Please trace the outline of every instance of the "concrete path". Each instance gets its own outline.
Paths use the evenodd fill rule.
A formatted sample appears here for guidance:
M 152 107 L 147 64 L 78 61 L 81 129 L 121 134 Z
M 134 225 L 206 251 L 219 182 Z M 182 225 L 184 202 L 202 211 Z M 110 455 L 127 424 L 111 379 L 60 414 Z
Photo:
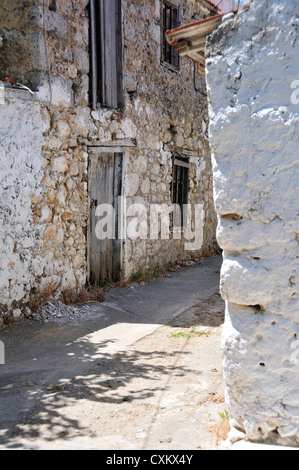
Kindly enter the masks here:
M 135 284 L 129 287 L 112 289 L 106 296 L 104 303 L 93 303 L 89 305 L 89 311 L 78 320 L 64 320 L 49 324 L 39 323 L 29 321 L 5 327 L 0 330 L 0 339 L 5 345 L 5 365 L 0 365 L 0 449 L 19 448 L 51 448 L 51 435 L 43 440 L 38 423 L 31 426 L 29 431 L 20 438 L 20 429 L 25 429 L 33 416 L 39 416 L 45 433 L 49 432 L 50 423 L 44 424 L 42 417 L 43 404 L 48 398 L 49 387 L 58 392 L 73 381 L 75 377 L 85 377 L 85 389 L 87 377 L 94 376 L 94 368 L 124 353 L 131 347 L 131 361 L 134 356 L 132 348 L 138 341 L 152 334 L 164 325 L 170 325 L 173 321 L 219 293 L 219 272 L 222 259 L 218 255 L 192 267 L 182 268 L 178 273 L 171 273 L 166 277 L 148 282 L 143 285 Z M 94 448 L 90 438 L 75 445 L 76 441 L 64 440 L 62 429 L 61 440 L 57 439 L 57 432 L 52 448 Z M 75 406 L 78 402 L 74 393 L 62 404 L 54 393 L 51 397 L 52 402 L 50 406 L 64 407 L 71 413 L 71 403 Z M 211 348 L 217 348 L 217 362 L 220 357 L 219 337 Z M 115 448 L 127 449 L 126 445 L 134 445 L 119 442 Z M 68 427 L 72 427 L 72 416 L 67 416 Z M 152 346 L 147 341 L 147 355 Z M 111 448 L 108 442 L 102 439 L 102 445 L 107 442 L 107 448 Z M 53 417 L 54 422 L 57 412 L 56 408 Z M 221 374 L 217 379 L 221 385 Z

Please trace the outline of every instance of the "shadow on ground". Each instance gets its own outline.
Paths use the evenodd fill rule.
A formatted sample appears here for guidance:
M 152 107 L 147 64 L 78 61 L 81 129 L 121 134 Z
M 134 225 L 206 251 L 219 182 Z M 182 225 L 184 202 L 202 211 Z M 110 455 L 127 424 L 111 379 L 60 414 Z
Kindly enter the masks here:
M 161 365 L 152 366 L 152 361 L 156 360 L 162 363 L 167 354 L 137 352 L 123 352 L 111 357 L 102 358 L 97 368 L 93 368 L 92 373 L 84 377 L 79 377 L 61 387 L 60 391 L 55 391 L 55 385 L 50 394 L 47 389 L 43 391 L 39 403 L 31 410 L 30 415 L 27 419 L 25 424 L 18 425 L 10 435 L 6 435 L 2 443 L 6 442 L 6 448 L 20 448 L 24 445 L 9 441 L 22 439 L 29 440 L 34 449 L 34 439 L 41 438 L 49 442 L 62 439 L 66 442 L 80 432 L 92 438 L 89 427 L 85 426 L 78 420 L 65 415 L 65 410 L 70 411 L 73 406 L 80 407 L 80 401 L 84 402 L 84 407 L 86 401 L 112 405 L 115 411 L 125 403 L 129 402 L 133 405 L 155 397 L 156 393 L 161 390 L 161 377 L 164 381 L 167 376 L 182 378 L 190 371 L 185 367 L 165 367 Z M 136 378 L 144 383 L 148 380 L 151 386 L 147 388 L 135 389 L 133 383 Z M 34 386 L 27 392 L 29 400 L 36 400 Z M 187 355 L 189 354 L 182 352 L 176 354 Z M 101 417 L 95 415 L 95 420 Z M 154 380 L 156 387 L 152 386 Z
M 82 325 L 47 325 L 35 324 L 29 329 L 21 325 L 17 325 L 19 332 L 24 337 L 14 345 L 7 329 L 5 343 L 9 345 L 9 355 L 15 358 L 1 371 L 0 382 L 0 406 L 1 410 L 0 431 L 0 447 L 7 449 L 31 449 L 47 447 L 47 443 L 63 442 L 66 447 L 78 438 L 98 439 L 110 434 L 117 433 L 117 429 L 123 429 L 119 448 L 130 448 L 126 441 L 126 428 L 131 419 L 134 430 L 141 422 L 150 426 L 160 404 L 163 396 L 176 396 L 177 390 L 184 382 L 197 383 L 203 373 L 192 360 L 192 350 L 187 348 L 189 339 L 181 343 L 173 338 L 161 336 L 157 344 L 157 335 L 147 336 L 146 347 L 139 347 L 139 341 L 132 346 L 121 350 L 114 348 L 118 341 L 113 335 L 102 341 L 92 337 L 98 327 L 97 320 L 91 318 Z M 177 307 L 178 314 L 164 322 L 165 327 L 186 329 L 194 327 L 219 328 L 223 322 L 223 304 L 217 291 L 217 275 L 215 283 L 209 291 L 210 297 L 199 300 L 196 296 L 189 299 L 184 310 L 184 302 Z M 163 306 L 165 301 L 158 296 L 158 301 L 154 307 Z M 177 398 L 170 398 L 170 406 Z M 155 316 L 153 322 L 160 317 Z M 117 317 L 112 320 L 117 323 Z M 163 327 L 158 336 L 163 333 Z

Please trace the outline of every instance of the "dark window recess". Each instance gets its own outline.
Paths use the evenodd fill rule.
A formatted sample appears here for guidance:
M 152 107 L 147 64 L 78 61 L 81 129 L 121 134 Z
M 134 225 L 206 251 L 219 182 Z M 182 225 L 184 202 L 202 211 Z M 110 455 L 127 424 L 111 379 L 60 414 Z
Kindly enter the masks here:
M 162 62 L 166 63 L 177 69 L 179 68 L 179 55 L 173 46 L 169 45 L 166 39 L 166 31 L 174 29 L 180 26 L 180 9 L 170 3 L 163 1 L 162 10 L 162 49 Z
M 121 0 L 90 0 L 90 40 L 91 48 L 90 52 L 91 58 L 90 88 L 91 92 L 91 105 L 95 109 L 99 104 L 109 108 L 119 108 L 123 103 L 122 66 L 122 27 Z
M 50 0 L 49 3 L 49 10 L 52 11 L 56 11 L 56 0 Z
M 188 205 L 189 179 L 189 172 L 190 164 L 188 158 L 180 157 L 174 157 L 173 162 L 173 172 L 172 195 L 172 202 L 175 206 L 175 209 L 173 217 L 173 227 L 184 227 L 186 224 L 186 213 L 184 213 L 184 205 Z

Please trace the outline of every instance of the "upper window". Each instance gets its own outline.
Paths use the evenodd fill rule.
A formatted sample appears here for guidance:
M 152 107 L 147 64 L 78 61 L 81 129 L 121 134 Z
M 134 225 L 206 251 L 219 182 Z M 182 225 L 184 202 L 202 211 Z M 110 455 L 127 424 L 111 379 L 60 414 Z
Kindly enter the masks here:
M 162 33 L 162 46 L 161 50 L 162 54 L 162 62 L 167 64 L 171 66 L 176 69 L 180 68 L 179 67 L 179 55 L 173 46 L 169 45 L 166 39 L 166 31 L 174 29 L 180 26 L 180 8 L 170 2 L 163 0 L 162 9 L 161 27 Z
M 91 46 L 91 102 L 94 109 L 98 104 L 110 108 L 117 108 L 121 106 L 123 101 L 122 78 L 122 30 L 121 7 L 121 0 L 90 0 L 90 30 L 91 34 L 90 38 Z

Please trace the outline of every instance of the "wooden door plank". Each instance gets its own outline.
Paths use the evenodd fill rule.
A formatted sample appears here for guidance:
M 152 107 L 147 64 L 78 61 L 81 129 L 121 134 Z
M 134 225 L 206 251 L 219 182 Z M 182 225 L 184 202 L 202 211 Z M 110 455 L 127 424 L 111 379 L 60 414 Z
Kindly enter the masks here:
M 112 243 L 113 247 L 113 281 L 116 282 L 121 279 L 121 256 L 122 240 L 120 239 L 121 231 L 120 223 L 122 218 L 119 212 L 121 209 L 119 206 L 119 198 L 122 194 L 122 171 L 123 155 L 119 153 L 115 154 L 114 167 L 114 199 L 115 221 L 115 232 L 116 236 Z

